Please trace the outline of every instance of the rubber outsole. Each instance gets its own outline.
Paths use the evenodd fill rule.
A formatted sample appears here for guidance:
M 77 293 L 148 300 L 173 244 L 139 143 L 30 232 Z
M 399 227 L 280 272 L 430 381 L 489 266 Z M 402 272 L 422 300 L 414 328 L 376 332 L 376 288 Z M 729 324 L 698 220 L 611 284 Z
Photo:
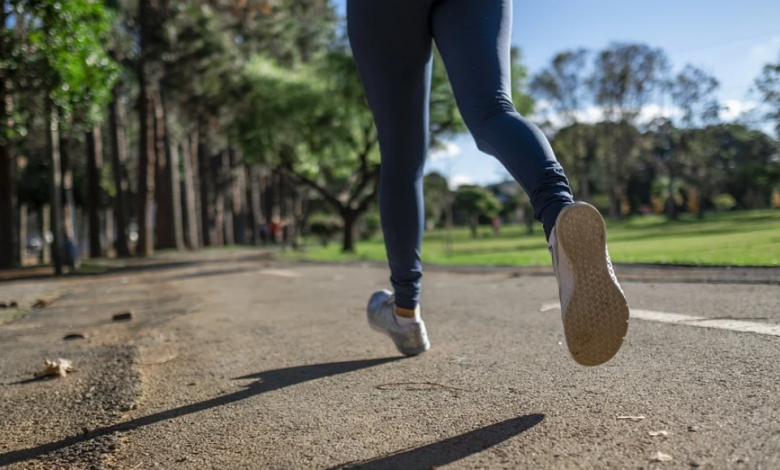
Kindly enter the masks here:
M 430 349 L 430 342 L 426 341 L 423 345 L 417 348 L 403 348 L 399 346 L 398 341 L 393 335 L 383 328 L 375 326 L 369 322 L 369 327 L 374 331 L 382 334 L 386 336 L 392 340 L 398 352 L 408 357 L 415 356 L 422 354 Z
M 613 280 L 607 267 L 606 228 L 604 221 L 598 210 L 588 204 L 579 203 L 566 207 L 560 214 L 556 223 L 556 242 L 566 255 L 573 275 L 573 289 L 566 311 L 562 312 L 565 336 L 568 348 L 574 360 L 581 365 L 592 366 L 603 364 L 615 356 L 621 347 L 628 329 L 629 309 L 625 296 Z

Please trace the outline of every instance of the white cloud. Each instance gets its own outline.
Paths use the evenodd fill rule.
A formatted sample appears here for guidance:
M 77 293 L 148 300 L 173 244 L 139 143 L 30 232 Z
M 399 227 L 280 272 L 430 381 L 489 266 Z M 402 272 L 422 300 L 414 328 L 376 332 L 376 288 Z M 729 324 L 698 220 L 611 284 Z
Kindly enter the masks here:
M 462 174 L 457 174 L 449 177 L 449 183 L 450 189 L 455 190 L 460 186 L 465 185 L 474 184 L 474 180 L 470 176 Z
M 774 60 L 778 57 L 780 46 L 780 36 L 774 36 L 765 41 L 755 45 L 751 49 L 751 54 L 756 58 L 767 61 Z
M 437 161 L 455 157 L 461 154 L 462 150 L 461 147 L 456 144 L 448 142 L 445 142 L 442 147 L 436 148 L 430 151 L 429 156 L 430 161 Z
M 739 118 L 743 115 L 753 110 L 757 107 L 756 103 L 751 101 L 742 101 L 733 99 L 724 101 L 724 108 L 721 112 L 721 118 L 728 121 L 734 120 Z

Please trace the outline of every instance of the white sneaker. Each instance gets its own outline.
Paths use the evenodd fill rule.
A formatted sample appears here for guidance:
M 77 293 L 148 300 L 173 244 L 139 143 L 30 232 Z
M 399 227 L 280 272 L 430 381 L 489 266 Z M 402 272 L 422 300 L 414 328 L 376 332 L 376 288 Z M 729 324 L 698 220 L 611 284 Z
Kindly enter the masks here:
M 393 294 L 385 290 L 374 293 L 368 302 L 367 315 L 369 326 L 376 331 L 383 333 L 391 338 L 399 352 L 407 356 L 414 356 L 427 351 L 430 347 L 424 322 L 419 317 L 419 305 L 416 319 L 407 319 L 398 317 L 395 313 L 395 300 Z
M 558 283 L 565 337 L 570 353 L 577 363 L 587 366 L 594 366 L 607 362 L 617 353 L 627 332 L 629 316 L 627 301 L 615 275 L 606 244 L 606 226 L 598 210 L 586 203 L 578 202 L 564 208 L 559 215 L 549 240 L 549 246 Z

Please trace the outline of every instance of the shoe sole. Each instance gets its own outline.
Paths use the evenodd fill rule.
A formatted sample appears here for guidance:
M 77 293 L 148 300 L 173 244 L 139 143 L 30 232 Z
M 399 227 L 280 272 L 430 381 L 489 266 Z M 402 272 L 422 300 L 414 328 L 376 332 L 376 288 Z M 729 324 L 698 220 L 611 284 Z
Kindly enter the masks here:
M 597 209 L 585 203 L 579 203 L 567 207 L 560 213 L 556 226 L 556 241 L 566 254 L 574 279 L 573 292 L 566 311 L 562 312 L 565 336 L 569 350 L 574 360 L 581 365 L 594 366 L 605 363 L 617 354 L 627 333 L 629 317 L 629 308 L 624 294 L 612 279 L 607 268 L 606 245 L 606 227 L 603 219 Z
M 422 346 L 418 348 L 406 349 L 400 347 L 391 333 L 390 333 L 385 329 L 374 325 L 369 322 L 368 324 L 371 329 L 386 336 L 392 340 L 398 351 L 402 354 L 406 356 L 415 356 L 424 353 L 430 349 L 430 342 L 426 340 L 426 341 Z

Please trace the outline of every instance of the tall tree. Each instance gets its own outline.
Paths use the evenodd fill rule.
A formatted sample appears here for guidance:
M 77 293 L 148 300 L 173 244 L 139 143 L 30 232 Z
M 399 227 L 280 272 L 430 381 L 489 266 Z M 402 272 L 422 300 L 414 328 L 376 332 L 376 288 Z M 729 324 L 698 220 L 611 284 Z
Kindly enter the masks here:
M 777 63 L 769 63 L 764 66 L 760 75 L 755 81 L 755 87 L 765 106 L 767 107 L 766 118 L 774 123 L 776 134 L 780 139 L 780 56 Z
M 699 198 L 698 209 L 698 216 L 703 218 L 705 206 L 715 195 L 712 190 L 713 186 L 704 181 L 701 175 L 707 173 L 712 147 L 703 141 L 704 134 L 689 132 L 680 132 L 675 140 L 667 131 L 668 127 L 664 126 L 664 137 L 672 146 L 664 154 L 666 158 L 662 159 L 669 181 L 670 192 L 675 187 L 678 178 L 687 176 L 688 181 L 697 183 L 695 197 Z M 673 104 L 683 112 L 680 121 L 683 128 L 690 131 L 695 128 L 715 124 L 718 119 L 721 107 L 714 94 L 720 85 L 715 77 L 703 70 L 689 64 L 684 67 L 669 86 Z M 676 218 L 677 212 L 673 198 L 668 205 L 670 218 Z
M 531 83 L 531 90 L 534 95 L 547 102 L 555 114 L 554 120 L 561 122 L 564 126 L 577 123 L 584 104 L 586 100 L 585 94 L 587 77 L 586 63 L 589 52 L 584 48 L 559 53 L 554 56 L 550 65 L 535 76 Z
M 127 120 L 123 96 L 119 85 L 115 85 L 112 95 L 112 99 L 109 109 L 109 123 L 111 146 L 111 162 L 115 189 L 114 204 L 114 213 L 116 217 L 116 252 L 118 257 L 127 257 L 131 255 L 128 239 L 129 217 L 129 202 L 128 197 L 130 189 L 127 173 L 128 148 L 127 133 Z
M 626 191 L 632 163 L 630 157 L 637 154 L 640 134 L 635 129 L 643 109 L 659 92 L 669 67 L 667 57 L 663 51 L 643 44 L 615 43 L 597 53 L 592 74 L 588 80 L 588 85 L 595 98 L 595 102 L 599 105 L 606 125 L 601 128 L 609 131 L 601 135 L 603 158 L 605 169 L 606 184 L 610 189 L 610 216 L 614 218 L 621 216 L 621 209 L 626 199 Z
M 359 220 L 370 209 L 376 200 L 380 167 L 377 135 L 356 68 L 350 55 L 336 49 L 314 65 L 290 70 L 279 67 L 267 59 L 256 58 L 247 69 L 243 85 L 247 91 L 244 95 L 249 107 L 236 122 L 236 134 L 241 141 L 245 154 L 282 169 L 297 183 L 309 187 L 327 202 L 342 220 L 344 230 L 343 251 L 354 251 Z M 441 61 L 436 61 L 431 100 L 431 139 L 435 145 L 440 137 L 465 129 L 452 96 Z
M 50 168 L 59 172 L 59 138 L 60 116 L 65 116 L 70 122 L 89 123 L 99 122 L 103 108 L 110 98 L 110 91 L 117 74 L 117 67 L 107 54 L 104 46 L 107 32 L 111 25 L 110 16 L 101 3 L 85 0 L 73 0 L 66 2 L 51 0 L 16 0 L 13 4 L 18 18 L 22 18 L 29 29 L 27 35 L 29 54 L 26 67 L 31 75 L 36 77 L 38 86 L 31 87 L 30 92 L 42 92 L 49 126 Z M 61 273 L 63 257 L 61 251 L 62 244 L 60 187 L 61 175 L 52 172 L 50 193 L 54 238 L 53 257 L 57 274 Z
M 493 218 L 499 215 L 502 209 L 502 205 L 492 192 L 485 189 L 473 186 L 461 186 L 455 194 L 453 205 L 453 210 L 456 215 L 466 220 L 471 230 L 472 238 L 477 238 L 479 221 L 480 217 Z
M 98 258 L 102 256 L 103 252 L 101 244 L 101 221 L 100 214 L 102 194 L 101 184 L 103 163 L 103 146 L 101 130 L 99 126 L 95 125 L 91 131 L 87 133 L 86 137 L 88 149 L 88 209 L 89 231 L 89 249 L 91 258 Z
M 0 61 L 0 269 L 16 267 L 19 261 L 17 245 L 15 241 L 17 205 L 15 181 L 16 181 L 16 160 L 12 144 L 14 133 L 13 83 L 11 75 L 19 56 L 14 53 L 16 48 L 12 42 L 14 38 L 6 23 L 11 12 L 6 0 L 0 0 Z

